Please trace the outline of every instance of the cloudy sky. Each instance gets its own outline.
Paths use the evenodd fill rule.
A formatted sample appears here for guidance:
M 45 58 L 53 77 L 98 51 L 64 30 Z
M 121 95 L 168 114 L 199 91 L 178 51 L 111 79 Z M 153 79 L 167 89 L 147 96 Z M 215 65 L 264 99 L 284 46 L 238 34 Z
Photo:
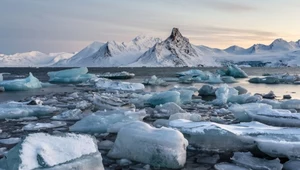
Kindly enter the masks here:
M 168 36 L 173 27 L 178 27 L 184 36 L 188 37 L 193 44 L 222 48 L 235 44 L 243 47 L 247 47 L 255 43 L 262 43 L 269 44 L 276 38 L 283 38 L 290 41 L 300 39 L 300 24 L 299 20 L 300 12 L 300 0 L 0 0 L 0 53 L 8 54 L 36 50 L 44 52 L 56 52 L 65 51 L 70 52 L 77 51 L 94 41 L 100 41 L 105 42 L 109 40 L 124 41 L 129 41 L 138 35 L 144 34 L 164 38 Z

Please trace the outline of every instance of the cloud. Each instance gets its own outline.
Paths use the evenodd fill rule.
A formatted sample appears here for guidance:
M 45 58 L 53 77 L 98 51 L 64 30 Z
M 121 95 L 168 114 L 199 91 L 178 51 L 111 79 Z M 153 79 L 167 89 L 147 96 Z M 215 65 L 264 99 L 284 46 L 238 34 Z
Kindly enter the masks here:
M 228 12 L 238 12 L 253 11 L 257 10 L 257 8 L 248 4 L 242 3 L 238 3 L 242 1 L 237 2 L 237 0 L 230 0 L 232 1 L 226 0 L 201 0 L 200 3 L 207 6 L 208 7 L 218 10 L 220 10 Z M 243 2 L 245 2 L 244 0 Z

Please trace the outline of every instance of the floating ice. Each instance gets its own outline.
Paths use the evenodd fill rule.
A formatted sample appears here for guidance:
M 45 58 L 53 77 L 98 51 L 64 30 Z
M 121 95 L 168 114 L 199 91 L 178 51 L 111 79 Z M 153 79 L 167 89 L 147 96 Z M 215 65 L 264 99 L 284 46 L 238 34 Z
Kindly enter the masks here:
M 84 115 L 80 109 L 72 109 L 74 110 L 69 110 L 65 111 L 58 115 L 53 116 L 51 119 L 54 120 L 79 120 L 83 118 L 84 116 Z
M 5 158 L 0 160 L 0 168 L 12 170 L 18 169 L 23 170 L 40 169 L 63 170 L 69 170 L 74 169 L 83 170 L 87 169 L 104 170 L 101 154 L 98 151 L 97 144 L 94 138 L 86 135 L 67 134 L 60 136 L 53 136 L 48 134 L 42 133 L 34 133 L 36 134 L 31 134 L 25 138 L 23 142 L 19 144 L 9 151 Z
M 207 85 L 203 85 L 199 90 L 198 92 L 200 96 L 213 96 L 217 95 L 215 93 L 217 89 L 218 88 L 213 87 L 215 86 Z
M 135 75 L 135 74 L 124 71 L 121 72 L 113 73 L 108 72 L 103 74 L 98 75 L 98 77 L 112 79 L 129 79 L 134 77 Z
M 146 103 L 151 105 L 154 106 L 163 104 L 171 102 L 178 103 L 180 103 L 180 98 L 181 94 L 179 92 L 175 91 L 167 91 L 163 92 L 160 92 L 154 93 L 151 97 L 146 100 Z
M 19 138 L 17 138 L 13 137 L 15 138 L 1 139 L 0 140 L 0 144 L 9 145 L 13 145 L 18 143 L 22 140 Z
M 281 102 L 281 108 L 284 109 L 295 109 L 300 110 L 300 100 L 296 99 L 292 99 L 290 100 L 286 100 Z
M 136 122 L 122 128 L 119 132 L 116 139 L 115 143 L 113 147 L 108 154 L 109 157 L 116 158 L 124 158 L 144 163 L 149 164 L 156 167 L 178 169 L 183 167 L 186 161 L 186 148 L 188 144 L 187 140 L 183 136 L 179 131 L 168 128 L 159 128 L 161 129 L 154 128 L 143 122 Z
M 300 161 L 298 160 L 290 160 L 285 163 L 284 164 L 283 168 L 285 169 L 283 170 L 295 170 L 295 167 L 300 167 Z
M 142 110 L 138 112 L 126 111 L 121 111 L 115 110 L 117 111 L 97 112 L 95 113 L 85 117 L 71 126 L 70 126 L 69 130 L 73 132 L 94 133 L 106 133 L 108 128 L 114 124 L 118 123 L 119 122 L 131 122 L 139 120 L 143 120 L 143 119 L 146 115 L 145 111 L 143 110 Z
M 278 84 L 280 83 L 280 79 L 279 79 L 276 77 L 265 77 L 263 78 L 256 77 L 249 79 L 250 84 L 251 83 L 255 83 L 260 84 L 258 83 L 271 84 Z
M 30 123 L 23 127 L 23 130 L 30 131 L 37 131 L 47 129 L 55 128 L 65 126 L 67 125 L 66 122 L 57 121 L 53 121 L 49 123 Z
M 230 76 L 222 76 L 221 79 L 224 83 L 236 83 L 237 81 L 234 77 Z
M 243 70 L 236 65 L 228 65 L 227 68 L 227 72 L 226 72 L 228 76 L 231 76 L 235 78 L 247 78 L 248 76 Z
M 224 163 L 219 163 L 215 165 L 214 166 L 215 169 L 218 170 L 249 170 L 248 168 L 242 167 L 234 164 L 223 162 Z
M 159 78 L 158 78 L 154 75 L 149 79 L 144 79 L 143 84 L 145 85 L 160 86 L 165 86 L 167 85 L 165 81 L 163 79 Z
M 202 71 L 197 69 L 194 69 L 186 71 L 176 73 L 177 76 L 188 76 L 186 75 L 191 76 L 205 76 L 206 75 L 205 72 Z
M 227 86 L 229 85 L 225 84 L 223 85 L 217 89 L 215 93 L 217 98 L 213 101 L 213 104 L 216 105 L 225 105 L 230 97 L 235 96 L 239 95 L 238 94 L 238 91 L 233 88 Z
M 4 87 L 5 91 L 23 91 L 33 89 L 41 88 L 42 86 L 40 81 L 31 74 L 33 73 L 29 73 L 29 76 L 26 78 L 22 79 L 8 80 L 0 81 L 0 87 Z
M 11 74 L 9 73 L 0 73 L 0 82 L 4 80 L 3 77 L 3 75 L 7 74 Z
M 202 121 L 201 116 L 200 114 L 190 113 L 174 113 L 176 114 L 172 114 L 169 118 L 169 120 L 183 119 L 190 120 L 194 122 L 197 122 Z
M 103 89 L 120 90 L 129 91 L 142 90 L 146 87 L 143 84 L 139 83 L 133 83 L 117 81 L 113 81 L 109 79 L 101 78 L 99 78 L 93 81 L 95 81 L 95 86 L 98 88 Z
M 220 75 L 216 74 L 209 73 L 208 75 L 208 79 L 201 82 L 213 84 L 217 84 L 224 83 L 222 80 Z
M 266 107 L 267 108 L 254 109 L 250 109 L 246 110 L 246 112 L 252 120 L 261 122 L 262 123 L 275 126 L 292 127 L 300 127 L 300 114 L 298 113 L 292 113 L 288 110 L 277 109 L 273 109 Z
M 205 151 L 226 152 L 237 151 L 242 150 L 253 149 L 257 144 L 256 139 L 261 136 L 276 136 L 280 139 L 284 140 L 288 136 L 292 139 L 300 135 L 300 131 L 296 128 L 289 128 L 275 127 L 266 125 L 256 122 L 242 123 L 238 124 L 226 125 L 217 123 L 209 122 L 194 122 L 187 120 L 180 119 L 167 122 L 161 122 L 170 127 L 175 128 L 182 132 L 184 134 L 190 145 L 192 145 L 198 148 Z M 160 122 L 156 122 L 156 126 L 158 126 Z
M 266 99 L 264 99 L 259 102 L 262 103 L 266 104 L 271 105 L 273 109 L 281 109 L 281 102 L 280 102 L 276 100 Z
M 48 106 L 38 105 L 27 105 L 26 103 L 14 102 L 7 102 L 9 103 L 4 103 L 0 104 L 0 119 L 15 119 L 24 117 L 37 116 L 44 116 L 53 114 L 54 112 L 58 110 L 57 108 Z
M 283 165 L 281 164 L 279 159 L 269 160 L 258 158 L 253 157 L 253 155 L 249 152 L 244 153 L 240 152 L 235 152 L 233 157 L 231 158 L 233 162 L 234 162 L 239 165 L 243 166 L 247 168 L 258 170 L 260 169 L 269 170 L 281 170 L 283 167 Z
M 247 111 L 252 110 L 255 112 L 262 109 L 267 108 L 271 109 L 272 107 L 270 105 L 259 103 L 249 103 L 247 104 L 241 104 L 243 105 L 235 104 L 230 106 L 229 109 L 234 115 L 236 119 L 237 119 L 242 122 L 248 122 L 252 121 L 252 118 L 248 115 Z
M 171 88 L 171 91 L 176 91 L 180 93 L 180 103 L 184 103 L 183 104 L 191 101 L 192 99 L 192 97 L 194 93 L 194 91 L 190 90 L 186 90 L 182 89 L 184 90 L 178 90 L 174 89 L 172 90 Z
M 61 71 L 49 72 L 47 73 L 49 77 L 50 77 L 49 82 L 56 83 L 80 83 L 85 82 L 92 79 L 94 79 L 97 77 L 93 74 L 88 74 L 88 69 L 85 67 L 81 67 L 83 68 L 77 68 L 62 70 Z
M 170 103 L 166 103 L 162 105 L 157 105 L 154 110 L 155 110 L 153 114 L 153 117 L 168 117 L 173 114 L 178 113 L 183 113 L 187 112 L 185 111 L 179 106 L 176 103 L 172 102 L 168 102 Z
M 233 87 L 239 92 L 239 95 L 244 94 L 245 94 L 249 91 L 248 90 L 240 86 L 235 86 L 237 87 Z

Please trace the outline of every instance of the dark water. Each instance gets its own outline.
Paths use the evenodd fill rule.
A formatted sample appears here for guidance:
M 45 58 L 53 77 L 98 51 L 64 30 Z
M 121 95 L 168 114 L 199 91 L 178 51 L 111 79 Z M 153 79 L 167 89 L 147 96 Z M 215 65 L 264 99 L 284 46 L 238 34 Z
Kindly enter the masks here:
M 138 82 L 142 82 L 144 78 L 147 78 L 153 75 L 155 75 L 161 78 L 168 77 L 175 77 L 175 72 L 186 71 L 192 68 L 89 68 L 90 73 L 100 74 L 106 72 L 116 72 L 125 71 L 133 73 L 136 75 L 133 79 L 127 80 L 121 80 L 123 81 Z M 239 83 L 230 84 L 230 86 L 236 86 L 240 85 L 248 89 L 249 92 L 253 93 L 267 93 L 272 89 L 280 99 L 284 94 L 290 94 L 294 98 L 300 99 L 300 85 L 285 84 L 277 85 L 253 84 L 248 83 L 248 79 L 239 79 Z M 10 92 L 0 93 L 0 102 L 11 100 L 20 100 L 26 97 L 30 97 L 34 95 L 42 95 L 50 93 L 75 91 L 74 86 L 60 85 L 55 85 L 55 86 L 27 91 L 19 92 Z M 34 76 L 38 78 L 41 82 L 47 82 L 49 78 L 47 75 L 47 72 L 52 71 L 56 71 L 61 70 L 66 68 L 0 68 L 0 73 L 7 72 L 12 74 L 8 75 L 4 75 L 4 79 L 9 80 L 7 79 L 23 78 L 27 76 L 29 72 L 32 72 Z M 250 77 L 256 76 L 260 76 L 265 73 L 269 73 L 272 74 L 277 73 L 281 73 L 300 74 L 300 68 L 259 68 L 242 68 Z M 146 90 L 149 91 L 159 91 L 166 90 L 173 87 L 175 85 L 179 85 L 176 83 L 172 83 L 167 87 L 147 87 Z M 214 72 L 217 68 L 200 68 L 201 70 L 206 71 L 210 71 Z M 204 84 L 200 83 L 193 83 L 194 86 L 199 88 Z M 186 85 L 180 84 L 180 86 L 189 86 L 191 85 Z

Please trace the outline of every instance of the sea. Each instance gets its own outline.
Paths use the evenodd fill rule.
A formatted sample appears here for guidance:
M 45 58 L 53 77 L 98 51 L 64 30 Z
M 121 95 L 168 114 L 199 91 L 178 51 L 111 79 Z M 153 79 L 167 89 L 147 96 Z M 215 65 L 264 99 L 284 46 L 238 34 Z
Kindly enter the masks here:
M 237 83 L 230 84 L 228 85 L 233 87 L 237 86 L 241 86 L 247 89 L 250 93 L 254 94 L 256 93 L 265 94 L 271 91 L 275 93 L 278 99 L 282 99 L 283 95 L 290 94 L 293 99 L 300 99 L 300 85 L 288 84 L 277 84 L 273 85 L 261 84 L 252 84 L 247 81 L 253 77 L 257 77 L 267 73 L 272 74 L 288 73 L 291 74 L 300 74 L 300 68 L 288 67 L 277 68 L 259 67 L 247 67 L 242 69 L 249 75 L 249 78 L 239 79 Z M 153 74 L 160 78 L 170 78 L 175 77 L 177 72 L 186 71 L 192 69 L 199 69 L 205 71 L 209 71 L 213 72 L 221 68 L 191 68 L 187 67 L 173 68 L 175 67 L 170 68 L 166 67 L 152 68 L 145 67 L 137 68 L 113 67 L 115 68 L 96 68 L 92 67 L 94 68 L 89 68 L 89 73 L 100 74 L 107 72 L 112 72 L 110 73 L 125 71 L 136 74 L 135 78 L 119 81 L 138 82 L 142 82 L 146 78 L 150 78 Z M 26 91 L 8 92 L 0 93 L 0 102 L 13 101 L 19 101 L 32 96 L 42 96 L 51 93 L 59 93 L 76 91 L 75 85 L 58 84 L 43 88 Z M 52 71 L 57 71 L 70 68 L 58 68 L 44 67 L 42 68 L 0 68 L 0 73 L 11 73 L 8 75 L 4 75 L 4 80 L 9 80 L 14 79 L 23 78 L 27 77 L 29 72 L 30 72 L 42 82 L 47 82 L 49 78 L 46 73 Z M 184 84 L 180 84 L 176 82 L 170 82 L 168 86 L 164 87 L 154 86 L 147 86 L 145 90 L 153 92 L 167 90 L 176 86 L 190 86 L 192 85 L 198 88 L 202 87 L 204 83 Z M 214 86 L 220 86 L 219 84 Z

